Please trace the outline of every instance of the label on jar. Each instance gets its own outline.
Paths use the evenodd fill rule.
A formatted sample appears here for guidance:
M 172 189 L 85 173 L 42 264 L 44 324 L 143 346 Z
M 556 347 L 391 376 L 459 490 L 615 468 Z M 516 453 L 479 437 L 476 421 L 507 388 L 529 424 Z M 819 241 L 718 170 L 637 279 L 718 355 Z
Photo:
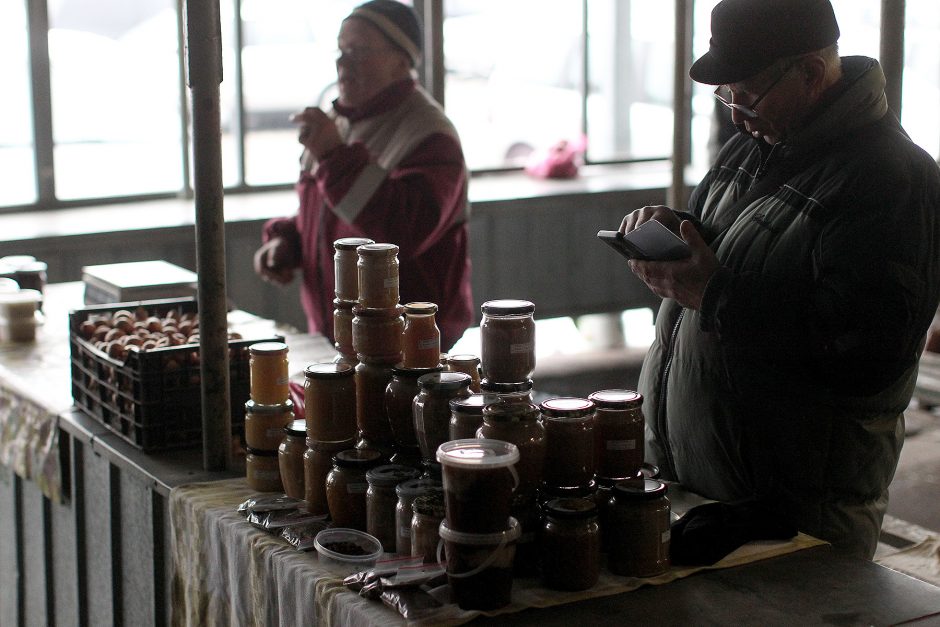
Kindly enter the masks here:
M 530 353 L 533 349 L 533 343 L 529 342 L 527 343 L 520 343 L 510 344 L 510 354 Z
M 279 428 L 271 428 L 266 430 L 265 436 L 269 438 L 279 438 L 284 435 L 284 431 L 283 427 Z
M 636 450 L 636 439 L 629 439 L 627 440 L 606 440 L 606 447 L 608 451 L 617 451 Z
M 276 383 L 278 385 L 287 385 L 289 382 L 289 375 L 285 375 L 277 378 Z
M 274 480 L 280 478 L 280 474 L 279 470 L 255 470 L 253 474 L 256 479 L 263 480 Z
M 426 350 L 435 348 L 439 343 L 439 339 L 434 338 L 428 339 L 420 340 L 417 345 L 419 350 Z
M 388 277 L 384 279 L 383 283 L 383 287 L 386 289 L 398 287 L 399 283 L 399 279 L 398 275 L 393 277 Z
M 665 544 L 666 543 L 670 541 L 671 535 L 671 529 L 667 529 L 661 533 L 661 543 Z
M 406 538 L 411 538 L 412 534 L 411 526 L 400 526 L 399 529 L 399 537 Z
M 368 483 L 349 483 L 347 486 L 347 493 L 352 494 L 363 494 L 367 492 L 368 487 Z

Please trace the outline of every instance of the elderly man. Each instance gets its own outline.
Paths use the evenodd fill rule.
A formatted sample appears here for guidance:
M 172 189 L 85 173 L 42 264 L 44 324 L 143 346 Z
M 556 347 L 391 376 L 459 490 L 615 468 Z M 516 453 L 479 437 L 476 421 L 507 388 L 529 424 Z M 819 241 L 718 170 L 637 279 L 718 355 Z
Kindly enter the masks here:
M 640 382 L 647 425 L 647 456 L 670 478 L 701 494 L 720 501 L 747 501 L 813 535 L 831 542 L 837 551 L 870 558 L 874 553 L 903 439 L 903 412 L 910 401 L 924 338 L 940 298 L 940 173 L 935 162 L 910 140 L 886 104 L 884 75 L 877 61 L 862 57 L 838 57 L 838 26 L 829 0 L 723 0 L 712 10 L 710 50 L 691 66 L 691 79 L 717 87 L 714 95 L 729 108 L 740 134 L 728 141 L 691 197 L 687 214 L 660 206 L 640 208 L 625 217 L 620 230 L 626 232 L 654 217 L 680 234 L 693 251 L 689 259 L 672 262 L 630 261 L 632 270 L 664 299 L 657 321 L 656 339 L 645 361 Z

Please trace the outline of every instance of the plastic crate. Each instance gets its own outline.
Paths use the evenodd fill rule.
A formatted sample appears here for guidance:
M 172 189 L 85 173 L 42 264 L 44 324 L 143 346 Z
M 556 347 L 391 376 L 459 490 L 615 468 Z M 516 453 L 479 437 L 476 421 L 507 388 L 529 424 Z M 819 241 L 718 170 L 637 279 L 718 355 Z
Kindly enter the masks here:
M 69 316 L 72 384 L 72 395 L 76 405 L 129 443 L 145 452 L 198 447 L 202 445 L 201 382 L 198 344 L 187 344 L 130 352 L 123 361 L 110 356 L 82 337 L 79 330 L 81 323 L 93 316 L 125 309 L 133 311 L 142 306 L 161 319 L 173 309 L 181 313 L 197 313 L 196 299 L 184 298 L 107 304 L 72 311 Z M 283 341 L 282 337 L 230 340 L 230 398 L 233 435 L 242 438 L 246 403 L 250 395 L 249 346 L 260 341 Z

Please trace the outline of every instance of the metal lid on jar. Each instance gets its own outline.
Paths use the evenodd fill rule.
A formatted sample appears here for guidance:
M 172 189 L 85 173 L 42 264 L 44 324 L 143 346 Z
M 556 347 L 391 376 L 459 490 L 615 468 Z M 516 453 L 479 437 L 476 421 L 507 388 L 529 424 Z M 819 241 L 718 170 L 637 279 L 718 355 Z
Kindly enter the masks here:
M 547 484 L 543 482 L 539 488 L 539 498 L 541 502 L 547 502 L 554 499 L 565 498 L 586 498 L 590 497 L 596 492 L 598 485 L 596 481 L 592 479 L 589 483 L 577 486 L 555 486 Z
M 441 481 L 435 479 L 423 477 L 409 479 L 399 483 L 396 487 L 396 494 L 400 497 L 415 497 L 432 492 L 443 492 L 443 485 Z
M 275 457 L 279 454 L 278 450 L 269 450 L 246 447 L 246 451 L 248 454 L 265 457 Z
M 418 315 L 426 315 L 435 314 L 438 310 L 438 305 L 430 302 L 411 302 L 405 304 L 404 307 L 405 314 Z
M 449 364 L 464 364 L 479 365 L 482 359 L 478 356 L 473 354 L 455 354 L 453 355 L 442 355 L 442 362 Z
M 513 383 L 493 382 L 485 378 L 481 380 L 480 387 L 481 391 L 486 393 L 500 395 L 527 393 L 532 391 L 533 387 L 533 383 L 532 379 L 526 379 L 525 381 Z
M 443 366 L 416 368 L 407 368 L 401 365 L 397 365 L 392 368 L 392 374 L 396 376 L 416 379 L 425 374 L 437 373 L 443 371 Z
M 356 250 L 360 257 L 380 257 L 397 255 L 399 248 L 397 245 L 389 243 L 372 243 L 359 246 Z
M 540 404 L 540 409 L 543 415 L 550 418 L 571 419 L 581 418 L 591 416 L 595 410 L 595 404 L 591 401 L 583 398 L 573 397 L 560 397 L 547 400 Z
M 595 403 L 598 408 L 611 409 L 631 409 L 641 406 L 643 399 L 642 395 L 636 391 L 621 389 L 608 389 L 594 392 L 588 396 L 588 399 Z
M 539 407 L 529 402 L 505 401 L 501 399 L 488 404 L 483 409 L 483 413 L 484 421 L 508 423 L 509 422 L 519 422 L 536 421 L 540 414 Z
M 262 414 L 271 415 L 287 413 L 294 411 L 294 404 L 291 399 L 287 399 L 283 402 L 278 404 L 261 404 L 249 399 L 245 404 L 246 413 L 253 414 Z
M 658 479 L 660 476 L 660 471 L 659 467 L 653 464 L 646 462 L 644 462 L 640 468 L 640 472 L 644 478 L 649 479 Z
M 249 350 L 252 355 L 275 355 L 285 353 L 288 351 L 288 347 L 286 343 L 282 342 L 260 342 L 250 345 Z
M 612 494 L 616 499 L 624 498 L 630 500 L 649 500 L 659 498 L 665 496 L 667 492 L 667 485 L 659 480 L 646 479 L 642 483 L 638 482 L 630 481 L 619 482 L 613 487 Z
M 443 492 L 431 492 L 416 497 L 412 504 L 412 509 L 413 513 L 438 519 L 443 519 L 445 515 L 445 505 Z
M 449 406 L 452 412 L 474 415 L 482 415 L 484 407 L 492 401 L 485 395 L 481 393 L 474 393 L 467 397 L 450 399 Z
M 373 308 L 365 307 L 358 304 L 353 306 L 352 311 L 354 316 L 365 318 L 376 318 L 380 319 L 393 320 L 402 316 L 404 312 L 404 307 L 400 305 L 388 308 Z
M 358 301 L 352 300 L 346 300 L 338 298 L 334 298 L 333 302 L 335 310 L 339 310 L 342 312 L 351 311 L 358 303 Z
M 368 238 L 352 237 L 345 238 L 341 238 L 334 241 L 334 246 L 335 250 L 356 250 L 359 246 L 371 244 L 375 244 L 374 240 Z
M 347 468 L 369 469 L 379 465 L 382 461 L 382 452 L 372 449 L 357 449 L 353 448 L 339 451 L 333 457 L 333 463 L 337 466 Z
M 550 517 L 562 519 L 586 519 L 597 516 L 597 508 L 596 503 L 592 500 L 584 498 L 557 498 L 548 501 L 544 507 L 545 514 Z
M 420 475 L 420 471 L 411 467 L 398 464 L 386 464 L 369 469 L 366 475 L 367 480 L 370 485 L 386 487 L 396 486 L 401 483 L 410 479 L 415 479 Z
M 321 453 L 333 454 L 347 449 L 354 448 L 355 444 L 355 438 L 338 441 L 326 441 L 316 440 L 307 436 L 306 443 L 308 448 L 316 452 Z
M 306 419 L 294 419 L 283 428 L 287 435 L 295 437 L 302 437 L 306 438 Z
M 488 315 L 516 315 L 534 313 L 535 305 L 531 301 L 515 299 L 499 299 L 484 302 L 481 306 L 482 313 Z
M 355 374 L 354 368 L 350 365 L 346 363 L 341 363 L 322 362 L 312 364 L 306 367 L 304 371 L 305 378 L 310 379 L 332 379 L 349 377 Z
M 617 483 L 625 482 L 640 485 L 646 477 L 643 474 L 639 469 L 633 476 L 625 477 L 614 477 L 596 476 L 596 482 L 599 489 L 612 489 Z
M 454 372 L 436 372 L 423 375 L 418 378 L 418 384 L 422 390 L 437 391 L 457 391 L 469 387 L 472 380 L 470 376 L 464 373 Z

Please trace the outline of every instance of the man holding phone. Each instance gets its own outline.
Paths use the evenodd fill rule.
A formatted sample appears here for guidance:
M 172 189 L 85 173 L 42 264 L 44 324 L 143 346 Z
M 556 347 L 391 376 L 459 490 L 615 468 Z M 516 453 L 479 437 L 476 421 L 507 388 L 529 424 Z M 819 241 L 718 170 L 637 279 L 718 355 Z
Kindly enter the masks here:
M 659 465 L 664 477 L 716 501 L 756 503 L 767 515 L 789 521 L 800 530 L 831 542 L 838 552 L 870 558 L 874 553 L 904 435 L 903 413 L 911 398 L 921 349 L 940 296 L 940 172 L 930 156 L 911 142 L 886 103 L 884 74 L 874 58 L 838 56 L 839 29 L 829 0 L 723 0 L 712 11 L 710 50 L 691 66 L 691 79 L 717 87 L 715 97 L 728 108 L 740 133 L 728 141 L 690 199 L 688 213 L 651 205 L 625 216 L 619 231 L 626 234 L 655 218 L 687 243 L 690 256 L 678 261 L 629 261 L 632 271 L 664 300 L 656 321 L 656 337 L 643 365 L 639 387 L 644 399 L 648 460 Z

